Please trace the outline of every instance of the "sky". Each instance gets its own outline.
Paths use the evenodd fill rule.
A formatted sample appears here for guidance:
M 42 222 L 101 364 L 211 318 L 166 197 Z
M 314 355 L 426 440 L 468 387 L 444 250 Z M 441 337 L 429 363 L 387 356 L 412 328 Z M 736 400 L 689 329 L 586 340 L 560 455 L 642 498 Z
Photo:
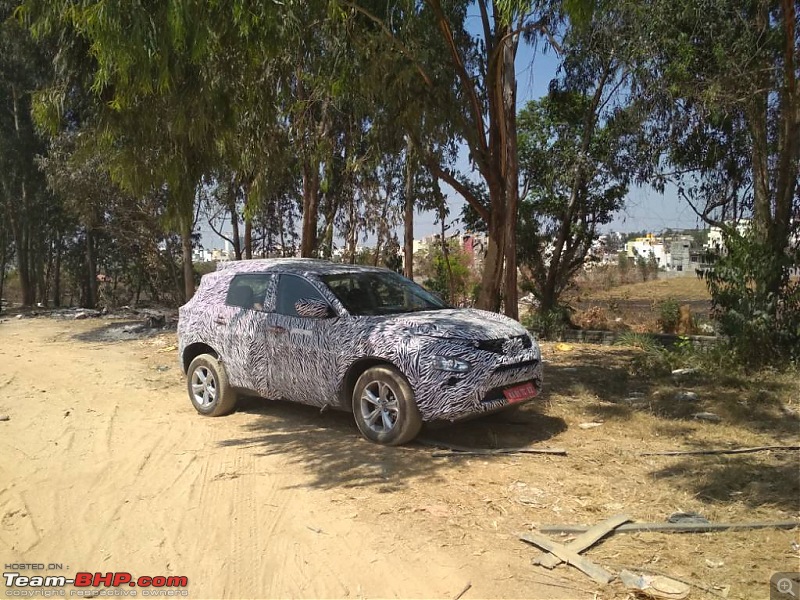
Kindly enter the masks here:
M 674 187 L 668 187 L 663 195 L 648 187 L 633 187 L 629 192 L 625 208 L 616 215 L 612 222 L 600 229 L 604 232 L 613 231 L 628 232 L 646 230 L 656 232 L 667 228 L 676 229 L 688 229 L 701 226 L 696 216 L 688 204 L 680 200 Z M 540 46 L 537 50 L 521 42 L 516 60 L 518 88 L 517 93 L 517 110 L 521 110 L 528 101 L 540 98 L 547 93 L 550 81 L 555 77 L 560 62 L 553 49 Z M 422 212 L 415 215 L 414 236 L 418 239 L 439 232 L 434 212 Z M 461 196 L 443 184 L 442 189 L 447 194 L 450 211 L 451 233 L 463 228 L 458 220 L 465 202 Z M 222 247 L 223 243 L 206 222 L 200 224 L 204 248 Z M 463 147 L 456 165 L 461 172 L 475 180 L 479 180 L 477 173 L 471 173 L 466 148 Z M 480 19 L 478 14 L 468 15 L 469 28 L 473 34 L 479 35 Z M 368 246 L 374 244 L 374 236 L 361 243 Z M 397 232 L 402 245 L 402 225 Z M 334 242 L 341 246 L 341 237 Z

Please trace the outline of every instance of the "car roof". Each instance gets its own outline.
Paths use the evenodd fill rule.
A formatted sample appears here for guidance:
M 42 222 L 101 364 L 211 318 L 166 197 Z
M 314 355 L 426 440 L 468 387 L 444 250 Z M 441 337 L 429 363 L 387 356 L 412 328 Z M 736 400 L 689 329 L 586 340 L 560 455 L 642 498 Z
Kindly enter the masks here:
M 233 261 L 226 261 L 217 263 L 217 271 L 240 273 L 255 272 L 271 272 L 271 271 L 302 274 L 322 275 L 365 272 L 392 272 L 387 268 L 341 263 L 335 263 L 322 259 L 300 258 L 269 258 L 267 259 L 256 259 Z

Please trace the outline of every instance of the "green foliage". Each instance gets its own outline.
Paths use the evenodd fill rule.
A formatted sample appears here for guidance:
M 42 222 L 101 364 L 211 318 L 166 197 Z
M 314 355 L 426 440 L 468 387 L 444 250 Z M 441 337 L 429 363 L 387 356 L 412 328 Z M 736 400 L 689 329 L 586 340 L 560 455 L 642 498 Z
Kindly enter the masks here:
M 608 223 L 623 205 L 629 186 L 639 171 L 644 160 L 640 147 L 644 145 L 640 133 L 644 114 L 635 93 L 618 94 L 618 89 L 629 86 L 631 54 L 620 29 L 621 21 L 614 11 L 604 11 L 585 27 L 569 26 L 564 39 L 562 71 L 550 84 L 549 94 L 528 104 L 518 118 L 520 171 L 527 194 L 521 200 L 519 218 L 518 262 L 531 275 L 533 291 L 545 312 L 557 304 L 559 297 L 570 285 L 575 275 L 584 265 L 601 226 Z
M 549 311 L 543 312 L 532 312 L 522 317 L 521 322 L 526 329 L 536 333 L 539 338 L 547 340 L 555 340 L 560 338 L 569 326 L 569 315 L 567 309 L 562 307 L 558 307 Z
M 669 352 L 663 348 L 664 347 L 650 337 L 650 340 L 637 339 L 629 340 L 630 343 L 624 343 L 620 340 L 616 341 L 617 345 L 629 345 L 642 351 L 634 355 L 629 365 L 631 373 L 640 377 L 660 377 L 668 375 L 673 367 L 670 360 Z
M 449 303 L 455 305 L 471 303 L 475 293 L 474 284 L 474 276 L 469 265 L 469 258 L 459 247 L 457 240 L 450 240 L 448 250 L 448 259 L 446 260 L 441 248 L 441 244 L 433 244 L 426 251 L 418 252 L 416 258 L 416 273 L 423 278 L 423 285 L 428 289 L 439 295 Z M 451 275 L 453 286 L 451 294 L 450 279 Z
M 619 334 L 614 343 L 617 346 L 626 346 L 636 348 L 644 351 L 648 353 L 652 353 L 660 351 L 662 347 L 651 335 L 644 333 L 640 333 L 632 331 L 626 331 Z
M 664 151 L 661 162 L 669 167 L 652 179 L 661 190 L 669 181 L 702 219 L 713 225 L 732 228 L 739 219 L 751 220 L 753 230 L 741 240 L 728 232 L 729 252 L 710 273 L 709 282 L 717 318 L 740 360 L 753 364 L 797 357 L 797 290 L 785 278 L 787 265 L 798 262 L 796 250 L 790 250 L 800 214 L 800 196 L 797 192 L 800 166 L 800 122 L 797 117 L 800 93 L 797 2 L 734 0 L 655 0 L 621 5 L 636 43 L 640 45 L 643 69 L 637 71 L 636 87 L 646 90 L 652 104 L 652 117 L 647 123 L 648 133 Z
M 52 263 L 55 252 L 50 242 L 53 230 L 58 229 L 63 216 L 61 203 L 49 194 L 44 177 L 37 167 L 36 157 L 46 152 L 46 140 L 37 132 L 31 117 L 32 92 L 49 80 L 52 75 L 51 49 L 37 44 L 26 30 L 11 16 L 16 3 L 6 0 L 0 0 L 0 216 L 0 269 L 5 269 L 13 255 L 22 295 L 22 303 L 29 306 L 46 299 L 48 287 L 47 266 Z M 2 274 L 0 278 L 0 292 L 2 288 Z
M 765 364 L 800 360 L 800 281 L 789 279 L 789 269 L 800 264 L 800 248 L 791 248 L 778 255 L 751 233 L 743 235 L 728 231 L 724 238 L 728 252 L 716 262 L 713 269 L 705 275 L 712 296 L 713 314 L 723 334 L 729 336 L 731 350 L 742 364 L 755 367 Z
M 677 329 L 680 319 L 680 302 L 673 298 L 669 297 L 659 302 L 657 307 L 658 315 L 657 322 L 663 333 L 675 333 Z

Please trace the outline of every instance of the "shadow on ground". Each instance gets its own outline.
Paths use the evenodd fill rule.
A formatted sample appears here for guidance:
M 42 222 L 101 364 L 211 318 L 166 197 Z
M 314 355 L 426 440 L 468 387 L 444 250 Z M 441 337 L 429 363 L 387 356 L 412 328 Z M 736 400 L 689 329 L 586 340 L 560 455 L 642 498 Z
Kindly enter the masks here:
M 242 398 L 237 410 L 255 417 L 245 427 L 244 436 L 218 442 L 223 446 L 247 448 L 259 456 L 284 456 L 288 469 L 297 466 L 312 474 L 312 481 L 306 485 L 325 489 L 370 487 L 379 492 L 389 493 L 404 489 L 414 480 L 414 485 L 427 481 L 442 481 L 441 472 L 459 464 L 464 458 L 433 458 L 434 448 L 414 443 L 400 447 L 383 447 L 362 439 L 350 414 L 331 410 L 322 414 L 315 408 L 287 402 L 277 402 L 254 398 Z M 480 448 L 519 446 L 545 441 L 567 428 L 563 420 L 529 410 L 507 422 L 498 417 L 478 419 L 445 427 L 425 428 L 419 436 L 429 441 L 439 441 Z M 484 456 L 481 460 L 503 460 L 503 456 Z
M 638 352 L 616 349 L 606 355 L 600 350 L 573 354 L 568 358 L 573 365 L 548 365 L 545 372 L 547 387 L 551 395 L 579 399 L 585 404 L 581 407 L 598 420 L 627 420 L 637 413 L 645 413 L 672 423 L 698 424 L 694 414 L 710 412 L 721 417 L 720 426 L 733 425 L 744 427 L 752 431 L 795 435 L 800 434 L 800 424 L 797 419 L 789 418 L 781 411 L 780 395 L 791 391 L 791 386 L 781 381 L 753 381 L 744 376 L 729 376 L 722 380 L 700 373 L 680 378 L 668 376 L 651 377 L 632 375 L 629 368 Z
M 140 320 L 134 321 L 118 321 L 100 326 L 77 334 L 73 337 L 77 340 L 85 342 L 117 342 L 137 340 L 146 338 L 169 332 L 175 330 L 168 327 L 150 327 L 147 323 Z
M 653 477 L 670 480 L 671 485 L 685 489 L 705 503 L 717 503 L 742 502 L 752 508 L 771 506 L 787 511 L 793 515 L 800 512 L 800 473 L 796 453 L 776 451 L 769 455 L 699 456 L 688 457 L 652 473 Z

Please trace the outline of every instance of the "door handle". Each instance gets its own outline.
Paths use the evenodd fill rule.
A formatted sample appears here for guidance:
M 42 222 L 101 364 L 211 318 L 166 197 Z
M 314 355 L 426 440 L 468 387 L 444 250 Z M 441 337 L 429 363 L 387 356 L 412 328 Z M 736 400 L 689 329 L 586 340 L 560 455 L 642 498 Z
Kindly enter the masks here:
M 285 334 L 289 331 L 287 329 L 281 326 L 270 326 L 268 329 L 269 332 L 275 334 Z

